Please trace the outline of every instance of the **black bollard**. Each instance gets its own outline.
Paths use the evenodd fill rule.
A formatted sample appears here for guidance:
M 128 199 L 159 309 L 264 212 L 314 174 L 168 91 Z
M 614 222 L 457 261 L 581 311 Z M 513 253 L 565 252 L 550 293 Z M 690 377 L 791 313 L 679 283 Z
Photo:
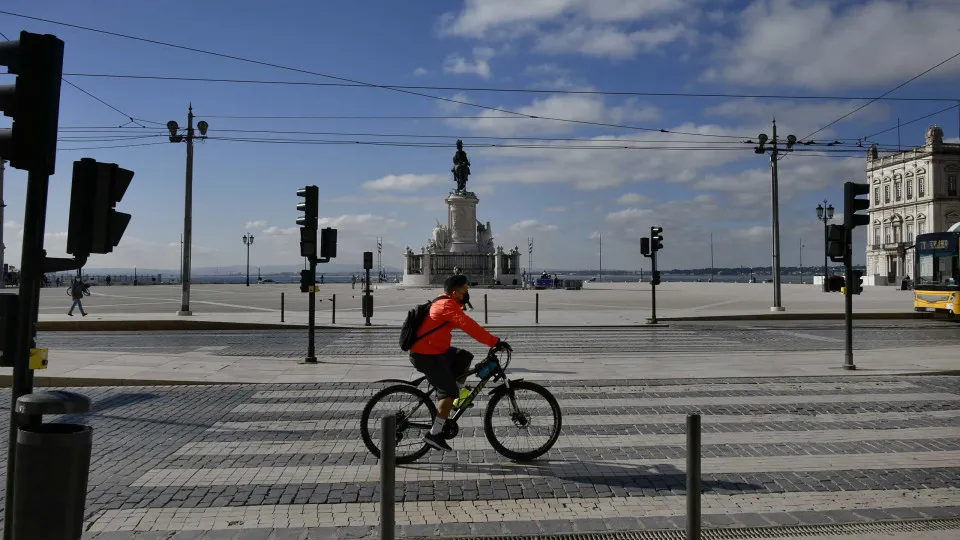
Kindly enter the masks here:
M 332 324 L 335 324 L 336 320 L 336 294 L 332 294 L 332 308 L 331 312 L 332 316 Z
M 535 323 L 538 324 L 539 322 L 539 293 L 536 293 L 535 304 Z
M 701 540 L 701 522 L 701 443 L 700 414 L 688 414 L 686 420 L 687 442 L 687 475 L 686 479 L 687 505 L 687 540 Z
M 395 521 L 394 516 L 395 506 L 394 502 L 395 490 L 395 455 L 396 433 L 396 418 L 393 414 L 381 418 L 381 455 L 380 459 L 381 485 L 381 518 L 380 522 L 381 528 L 381 540 L 395 540 Z
M 281 322 L 285 322 L 285 293 L 281 291 Z
M 484 321 L 486 325 L 488 322 L 488 311 L 487 294 L 484 294 Z

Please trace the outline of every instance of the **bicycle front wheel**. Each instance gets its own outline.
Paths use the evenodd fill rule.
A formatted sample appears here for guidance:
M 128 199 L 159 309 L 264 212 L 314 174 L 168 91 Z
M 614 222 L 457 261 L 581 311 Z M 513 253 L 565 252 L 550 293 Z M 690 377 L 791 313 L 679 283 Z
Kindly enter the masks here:
M 395 385 L 382 389 L 368 401 L 361 414 L 361 432 L 362 438 L 369 451 L 379 459 L 381 452 L 381 418 L 393 414 L 396 418 L 396 464 L 410 463 L 424 456 L 431 448 L 423 441 L 423 437 L 431 429 L 437 414 L 435 405 L 424 392 L 410 385 Z
M 487 439 L 496 451 L 507 458 L 518 461 L 529 461 L 539 457 L 548 451 L 558 439 L 561 429 L 562 420 L 560 407 L 554 396 L 544 387 L 528 381 L 510 382 L 510 388 L 503 384 L 493 392 L 484 415 L 484 429 Z

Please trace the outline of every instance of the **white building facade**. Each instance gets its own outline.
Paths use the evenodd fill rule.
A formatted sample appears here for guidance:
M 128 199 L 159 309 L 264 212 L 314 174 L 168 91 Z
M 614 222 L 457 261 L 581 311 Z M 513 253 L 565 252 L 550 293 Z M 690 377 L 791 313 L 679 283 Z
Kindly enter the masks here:
M 868 150 L 866 176 L 871 188 L 869 213 L 871 222 L 866 243 L 866 280 L 876 285 L 892 284 L 897 286 L 904 277 L 914 278 L 914 252 L 912 248 L 917 235 L 932 232 L 941 232 L 960 222 L 960 188 L 957 181 L 960 176 L 960 144 L 947 144 L 943 142 L 943 130 L 937 126 L 930 126 L 926 132 L 926 140 L 923 146 L 896 153 L 880 156 L 875 145 Z

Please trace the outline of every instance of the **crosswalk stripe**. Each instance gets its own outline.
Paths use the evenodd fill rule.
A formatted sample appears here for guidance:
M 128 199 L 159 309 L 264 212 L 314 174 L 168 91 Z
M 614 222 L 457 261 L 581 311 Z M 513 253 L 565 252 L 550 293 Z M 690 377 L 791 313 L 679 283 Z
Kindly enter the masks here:
M 960 409 L 921 412 L 863 412 L 844 414 L 786 414 L 782 413 L 749 415 L 702 415 L 702 423 L 723 424 L 777 423 L 790 422 L 814 422 L 827 424 L 842 422 L 867 422 L 887 420 L 921 420 L 925 418 L 947 419 L 960 418 Z M 263 432 L 290 431 L 319 431 L 328 430 L 359 429 L 360 422 L 358 418 L 339 419 L 295 420 L 218 421 L 205 431 L 212 432 L 229 432 L 240 431 Z M 646 415 L 563 415 L 563 426 L 674 424 L 684 425 L 686 414 L 667 414 Z M 482 418 L 478 415 L 465 415 L 458 423 L 462 428 L 467 427 L 474 428 L 482 426 Z
M 757 444 L 848 442 L 858 441 L 917 440 L 960 438 L 960 427 L 939 428 L 916 428 L 896 430 L 833 430 L 761 432 L 710 432 L 702 434 L 702 444 L 707 445 L 759 443 Z M 198 442 L 187 443 L 173 454 L 181 456 L 202 455 L 219 455 L 226 456 L 249 455 L 310 454 L 337 454 L 355 452 L 367 452 L 366 446 L 359 439 L 355 440 L 323 441 L 254 441 Z M 553 448 L 582 448 L 601 447 L 606 448 L 629 447 L 676 446 L 685 445 L 686 434 L 646 435 L 619 435 L 561 436 Z M 458 437 L 452 442 L 456 450 L 484 450 L 490 447 L 485 437 Z
M 599 462 L 542 461 L 524 464 L 505 462 L 477 464 L 462 463 L 448 464 L 434 463 L 397 467 L 395 479 L 399 482 L 484 480 L 541 477 L 576 478 L 587 476 L 614 477 L 646 471 L 652 474 L 684 470 L 686 460 L 664 459 L 642 459 Z M 380 470 L 378 465 L 341 466 L 242 467 L 234 468 L 167 468 L 151 469 L 133 482 L 130 486 L 173 487 L 227 485 L 282 485 L 311 483 L 350 483 L 379 481 Z M 960 460 L 960 451 L 932 451 L 873 454 L 844 454 L 702 458 L 702 472 L 710 474 L 772 472 L 779 471 L 824 471 L 954 467 Z
M 718 384 L 714 383 L 696 384 L 640 385 L 618 386 L 549 386 L 548 389 L 555 394 L 568 393 L 600 394 L 611 393 L 673 393 L 735 391 L 762 391 L 766 392 L 785 391 L 805 392 L 820 391 L 839 392 L 857 390 L 897 390 L 918 388 L 915 384 L 904 381 L 866 382 L 844 382 L 831 383 L 780 383 L 774 382 Z M 298 399 L 354 397 L 370 397 L 378 390 L 374 388 L 366 389 L 285 390 L 281 391 L 258 391 L 250 397 L 256 399 Z
M 788 396 L 773 395 L 767 396 L 682 397 L 646 398 L 647 397 L 603 399 L 559 399 L 561 407 L 589 407 L 606 408 L 652 406 L 664 406 L 745 405 L 762 405 L 792 403 L 806 403 L 811 400 L 810 396 Z M 315 402 L 311 403 L 251 403 L 238 405 L 231 409 L 230 413 L 310 412 L 327 411 L 362 411 L 366 403 L 362 402 Z M 912 394 L 865 394 L 819 395 L 815 397 L 817 404 L 830 403 L 897 402 L 912 401 L 957 401 L 957 395 L 946 393 L 914 393 Z
M 243 528 L 375 526 L 379 524 L 379 503 L 301 504 L 266 506 L 236 506 L 201 508 L 140 508 L 105 510 L 93 516 L 88 525 L 88 531 L 138 531 L 228 529 Z M 486 516 L 493 516 L 497 522 L 555 519 L 561 515 L 564 519 L 651 516 L 686 516 L 686 498 L 682 494 L 638 497 L 574 497 L 541 500 L 535 499 L 463 501 L 397 502 L 395 509 L 396 525 L 487 521 Z M 704 515 L 777 512 L 787 508 L 793 512 L 822 512 L 837 509 L 837 494 L 833 492 L 789 492 L 760 495 L 704 493 L 701 497 L 701 510 Z M 911 506 L 928 507 L 956 506 L 960 489 L 951 488 L 857 491 L 858 497 L 846 501 L 843 507 L 849 510 L 903 507 L 908 500 Z

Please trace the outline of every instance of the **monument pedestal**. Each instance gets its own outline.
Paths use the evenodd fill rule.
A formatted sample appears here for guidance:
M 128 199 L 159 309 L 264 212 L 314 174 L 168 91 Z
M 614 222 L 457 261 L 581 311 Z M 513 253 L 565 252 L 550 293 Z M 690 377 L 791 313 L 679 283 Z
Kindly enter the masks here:
M 473 192 L 454 192 L 445 199 L 448 206 L 448 225 L 451 237 L 451 242 L 449 248 L 450 253 L 479 253 L 476 222 L 476 208 L 479 200 Z

